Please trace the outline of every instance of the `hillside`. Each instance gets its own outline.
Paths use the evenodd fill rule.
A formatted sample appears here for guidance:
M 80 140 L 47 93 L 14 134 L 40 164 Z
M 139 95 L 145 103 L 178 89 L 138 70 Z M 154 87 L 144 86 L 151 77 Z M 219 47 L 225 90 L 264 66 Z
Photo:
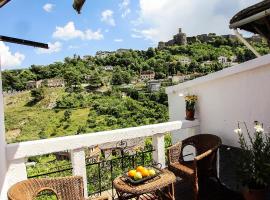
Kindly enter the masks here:
M 141 96 L 142 99 L 135 100 L 129 97 L 123 96 L 121 92 L 114 92 L 107 94 L 96 94 L 83 92 L 70 94 L 64 91 L 64 88 L 45 88 L 45 98 L 33 105 L 28 103 L 33 101 L 29 91 L 18 94 L 5 97 L 5 110 L 6 136 L 8 143 L 15 142 L 41 139 L 55 137 L 70 135 L 87 133 L 135 126 L 163 122 L 168 120 L 167 107 L 150 99 L 146 96 Z
M 201 75 L 211 73 L 254 58 L 253 53 L 237 40 L 219 36 L 215 36 L 211 40 L 204 42 L 199 40 L 185 45 L 177 45 L 165 47 L 161 49 L 155 48 L 150 48 L 145 51 L 126 49 L 114 52 L 98 52 L 96 56 L 87 56 L 81 57 L 76 55 L 65 58 L 63 62 L 56 62 L 46 66 L 40 65 L 31 65 L 28 69 L 12 70 L 7 70 L 3 72 L 3 88 L 5 91 L 12 90 L 26 90 L 28 81 L 34 81 L 55 78 L 62 78 L 66 81 L 67 85 L 71 85 L 90 84 L 91 89 L 112 84 L 113 85 L 120 85 L 124 83 L 130 83 L 133 81 L 139 81 L 140 74 L 145 71 L 151 71 L 155 72 L 155 79 L 164 79 L 174 75 L 184 75 L 197 73 Z M 250 42 L 261 55 L 267 54 L 269 50 L 267 43 L 263 41 L 259 42 L 254 42 Z
M 86 133 L 164 122 L 168 120 L 167 97 L 164 91 L 164 87 L 226 68 L 253 58 L 255 57 L 248 49 L 236 40 L 215 35 L 211 40 L 205 42 L 197 40 L 186 45 L 176 45 L 160 48 L 150 48 L 144 51 L 122 49 L 115 52 L 98 52 L 96 56 L 86 56 L 82 58 L 76 55 L 65 58 L 63 62 L 58 62 L 44 66 L 32 65 L 29 69 L 7 70 L 2 73 L 4 91 L 25 90 L 27 91 L 13 95 L 5 96 L 5 117 L 8 142 L 15 142 Z M 261 55 L 269 53 L 269 48 L 263 40 L 259 42 L 250 42 Z M 160 81 L 162 87 L 156 92 L 150 91 L 146 84 L 151 79 L 156 79 Z

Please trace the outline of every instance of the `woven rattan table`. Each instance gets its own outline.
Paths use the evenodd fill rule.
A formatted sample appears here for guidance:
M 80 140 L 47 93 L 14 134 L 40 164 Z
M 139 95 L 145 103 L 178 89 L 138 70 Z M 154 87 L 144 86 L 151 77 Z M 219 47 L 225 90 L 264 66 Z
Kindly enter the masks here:
M 150 180 L 138 185 L 133 185 L 127 182 L 123 176 L 120 176 L 116 178 L 113 182 L 114 187 L 116 190 L 119 199 L 122 200 L 130 199 L 132 198 L 145 200 L 143 199 L 166 199 L 173 200 L 175 199 L 174 194 L 174 183 L 176 179 L 175 175 L 171 172 L 167 170 L 162 170 L 162 173 L 158 176 Z

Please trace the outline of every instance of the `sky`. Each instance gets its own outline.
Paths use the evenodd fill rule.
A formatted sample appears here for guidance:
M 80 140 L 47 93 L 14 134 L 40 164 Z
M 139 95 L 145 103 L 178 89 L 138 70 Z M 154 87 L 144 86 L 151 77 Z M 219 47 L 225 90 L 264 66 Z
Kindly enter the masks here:
M 44 65 L 59 61 L 63 61 L 64 58 L 76 54 L 81 56 L 88 55 L 95 55 L 97 50 L 112 51 L 121 48 L 128 48 L 144 50 L 150 47 L 156 47 L 159 41 L 166 41 L 172 38 L 177 32 L 179 27 L 189 36 L 206 33 L 229 34 L 233 33 L 228 27 L 230 18 L 242 9 L 260 1 L 258 0 L 86 0 L 80 15 L 72 8 L 72 0 L 11 0 L 8 4 L 0 9 L 0 16 L 1 22 L 0 35 L 25 39 L 39 42 L 48 43 L 50 48 L 48 50 L 8 43 L 4 43 L 0 41 L 0 51 L 1 65 L 2 69 L 16 69 L 29 67 L 33 64 L 40 65 Z

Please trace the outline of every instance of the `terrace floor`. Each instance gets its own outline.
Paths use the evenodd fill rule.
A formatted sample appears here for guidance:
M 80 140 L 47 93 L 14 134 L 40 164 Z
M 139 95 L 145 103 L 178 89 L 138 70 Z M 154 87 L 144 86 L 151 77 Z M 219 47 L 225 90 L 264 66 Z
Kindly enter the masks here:
M 242 195 L 227 188 L 218 184 L 218 183 L 213 180 L 208 180 L 201 184 L 200 186 L 200 190 L 199 199 L 202 200 L 229 200 L 227 199 L 234 200 L 243 200 L 243 199 Z M 182 181 L 178 181 L 175 185 L 175 194 L 176 200 L 192 200 L 193 198 L 193 193 L 191 185 L 186 183 Z

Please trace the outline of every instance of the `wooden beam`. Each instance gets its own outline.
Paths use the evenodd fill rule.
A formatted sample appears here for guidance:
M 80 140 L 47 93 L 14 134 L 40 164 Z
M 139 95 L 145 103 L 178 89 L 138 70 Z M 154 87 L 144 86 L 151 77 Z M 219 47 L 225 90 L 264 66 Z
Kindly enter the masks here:
M 4 6 L 4 5 L 10 1 L 11 0 L 0 0 L 0 8 Z
M 267 18 L 266 16 L 263 20 L 266 25 L 269 32 L 270 32 L 270 24 L 268 19 Z
M 256 26 L 254 24 L 254 28 L 257 32 L 258 33 L 267 40 L 268 44 L 270 43 L 270 37 L 269 37 L 264 33 Z
M 48 49 L 48 47 L 49 49 L 48 44 L 40 43 L 41 42 L 36 42 L 28 40 L 21 39 L 15 38 L 5 36 L 1 36 L 0 34 L 0 41 L 8 42 L 13 43 L 29 46 L 31 46 L 35 47 Z

